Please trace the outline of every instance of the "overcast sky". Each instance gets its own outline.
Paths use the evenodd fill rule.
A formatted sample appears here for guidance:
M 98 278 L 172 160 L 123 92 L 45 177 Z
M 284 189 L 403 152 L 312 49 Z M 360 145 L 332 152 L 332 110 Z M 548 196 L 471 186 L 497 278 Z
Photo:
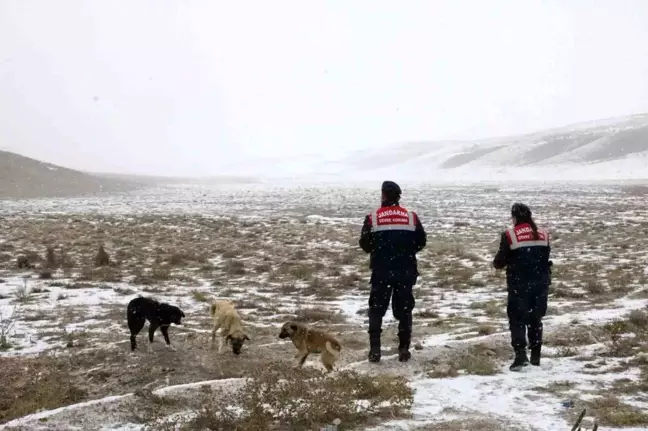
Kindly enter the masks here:
M 341 154 L 346 151 L 407 141 L 476 138 L 512 134 L 580 121 L 648 111 L 648 0 L 500 0 L 399 0 L 237 0 L 84 0 L 68 1 L 0 0 L 0 148 L 80 169 L 178 175 L 231 173 L 239 161 L 285 153 L 287 157 L 315 153 Z

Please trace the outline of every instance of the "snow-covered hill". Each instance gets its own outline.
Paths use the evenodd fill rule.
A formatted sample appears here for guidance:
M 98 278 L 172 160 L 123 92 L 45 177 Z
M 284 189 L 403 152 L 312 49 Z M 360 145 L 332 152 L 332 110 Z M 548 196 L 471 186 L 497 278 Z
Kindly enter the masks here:
M 396 145 L 392 147 L 357 151 L 335 161 L 313 158 L 301 161 L 298 176 L 310 171 L 308 178 L 327 181 L 373 181 L 388 177 L 411 181 L 437 182 L 535 180 L 593 180 L 648 179 L 648 113 L 630 116 L 583 123 L 516 136 L 470 141 L 413 142 Z

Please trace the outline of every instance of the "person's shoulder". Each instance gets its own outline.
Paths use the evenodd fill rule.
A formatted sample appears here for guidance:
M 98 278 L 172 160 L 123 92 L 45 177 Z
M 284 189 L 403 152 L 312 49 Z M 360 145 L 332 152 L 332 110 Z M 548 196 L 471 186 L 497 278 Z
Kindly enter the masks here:
M 422 222 L 418 212 L 419 211 L 413 210 L 403 206 L 399 206 L 399 208 L 407 213 L 412 215 L 413 219 L 416 224 L 421 224 L 422 226 Z
M 394 207 L 397 208 L 402 211 L 404 211 L 415 214 L 417 212 L 405 206 L 399 204 Z
M 367 213 L 365 213 L 364 220 L 364 224 L 370 224 L 373 222 L 374 214 L 376 213 L 376 209 L 373 210 Z
M 368 217 L 370 218 L 376 213 L 380 210 L 380 207 L 378 207 L 371 209 L 369 212 L 365 213 L 366 217 Z

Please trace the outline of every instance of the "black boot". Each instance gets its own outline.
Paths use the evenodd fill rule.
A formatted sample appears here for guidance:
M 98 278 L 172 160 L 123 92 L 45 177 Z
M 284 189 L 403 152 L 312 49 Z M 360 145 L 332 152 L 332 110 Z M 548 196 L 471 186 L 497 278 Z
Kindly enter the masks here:
M 411 358 L 411 352 L 407 349 L 399 349 L 399 356 L 398 360 L 401 362 L 406 362 L 410 360 Z
M 516 351 L 514 361 L 509 368 L 510 370 L 515 372 L 520 371 L 525 367 L 529 365 L 529 361 L 526 353 L 526 349 L 521 349 Z
M 377 310 L 369 309 L 369 332 L 370 350 L 368 356 L 369 362 L 375 363 L 380 362 L 381 358 L 381 348 L 382 316 Z
M 399 344 L 398 349 L 399 355 L 398 360 L 401 362 L 408 362 L 411 358 L 411 352 L 409 351 L 411 339 L 411 333 L 399 333 Z
M 368 360 L 372 363 L 376 363 L 380 362 L 381 358 L 381 351 L 380 338 L 376 337 L 370 336 L 370 350 L 368 356 Z
M 541 353 L 541 346 L 537 346 L 532 348 L 531 349 L 530 361 L 531 365 L 538 366 L 540 365 Z

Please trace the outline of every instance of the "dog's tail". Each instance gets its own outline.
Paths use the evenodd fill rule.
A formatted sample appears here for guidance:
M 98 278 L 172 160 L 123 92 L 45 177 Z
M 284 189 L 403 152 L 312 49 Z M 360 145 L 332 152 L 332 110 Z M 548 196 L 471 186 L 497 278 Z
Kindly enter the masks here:
M 214 316 L 216 311 L 217 305 L 216 303 L 212 303 L 210 307 L 210 314 L 212 317 Z
M 339 355 L 339 354 L 341 350 L 341 345 L 336 341 L 326 341 L 325 346 L 327 351 L 333 355 L 335 356 Z

